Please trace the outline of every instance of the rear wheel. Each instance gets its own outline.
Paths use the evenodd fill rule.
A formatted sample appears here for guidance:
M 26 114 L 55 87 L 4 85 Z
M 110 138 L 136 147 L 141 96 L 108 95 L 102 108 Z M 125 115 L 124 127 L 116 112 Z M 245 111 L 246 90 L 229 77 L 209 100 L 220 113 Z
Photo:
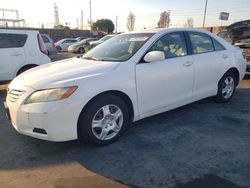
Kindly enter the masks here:
M 232 72 L 227 72 L 221 79 L 219 82 L 218 87 L 218 89 L 216 97 L 216 101 L 219 102 L 229 102 L 232 97 L 235 91 L 237 79 L 236 81 L 236 75 Z
M 83 49 L 82 47 L 78 49 L 78 53 L 82 53 L 81 54 L 85 53 L 84 47 Z
M 125 102 L 120 98 L 114 95 L 106 94 L 97 98 L 88 105 L 81 113 L 78 123 L 78 133 L 80 138 L 86 142 L 93 145 L 100 146 L 109 144 L 117 140 L 124 132 L 128 128 L 130 123 L 129 116 L 128 108 Z

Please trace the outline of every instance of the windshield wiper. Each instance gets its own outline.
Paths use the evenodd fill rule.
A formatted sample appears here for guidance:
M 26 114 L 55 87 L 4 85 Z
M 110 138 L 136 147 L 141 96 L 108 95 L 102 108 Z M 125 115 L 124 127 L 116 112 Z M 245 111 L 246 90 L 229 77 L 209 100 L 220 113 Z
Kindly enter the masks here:
M 87 57 L 81 57 L 84 59 L 97 61 L 101 61 L 103 60 L 93 57 L 89 56 Z

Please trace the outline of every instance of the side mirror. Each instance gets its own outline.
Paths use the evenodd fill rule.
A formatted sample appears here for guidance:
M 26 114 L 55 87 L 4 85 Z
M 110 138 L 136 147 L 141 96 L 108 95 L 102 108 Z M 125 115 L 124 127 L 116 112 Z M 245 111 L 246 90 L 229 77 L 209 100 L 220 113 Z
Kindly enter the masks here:
M 153 62 L 165 60 L 165 53 L 161 51 L 150 51 L 152 52 L 148 52 L 144 57 L 144 61 L 148 63 L 151 62 Z

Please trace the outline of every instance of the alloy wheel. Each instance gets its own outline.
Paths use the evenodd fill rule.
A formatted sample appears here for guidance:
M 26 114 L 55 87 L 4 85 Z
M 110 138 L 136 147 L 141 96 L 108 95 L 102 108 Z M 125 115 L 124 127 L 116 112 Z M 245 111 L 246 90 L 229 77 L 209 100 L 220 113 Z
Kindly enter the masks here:
M 123 114 L 121 110 L 118 106 L 112 104 L 108 104 L 99 109 L 94 116 L 92 120 L 92 127 L 91 125 L 92 131 L 93 133 L 96 138 L 100 140 L 109 140 L 115 137 L 120 131 L 122 127 L 123 123 Z
M 232 76 L 228 76 L 224 81 L 222 88 L 222 94 L 225 99 L 227 99 L 231 97 L 234 91 L 235 84 L 234 79 Z

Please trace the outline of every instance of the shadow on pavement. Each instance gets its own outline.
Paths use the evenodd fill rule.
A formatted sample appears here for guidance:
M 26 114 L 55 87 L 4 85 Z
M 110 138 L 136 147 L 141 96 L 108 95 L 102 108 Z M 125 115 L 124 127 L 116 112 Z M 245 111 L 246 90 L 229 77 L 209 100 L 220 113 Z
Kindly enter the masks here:
M 227 180 L 221 178 L 212 174 L 209 174 L 202 177 L 198 178 L 186 183 L 182 183 L 176 186 L 178 187 L 175 188 L 247 188 L 245 187 L 239 186 Z
M 230 103 L 220 104 L 214 103 L 212 98 L 205 99 L 189 105 L 158 115 L 136 122 L 132 128 L 118 141 L 114 144 L 98 148 L 87 146 L 76 141 L 57 143 L 43 141 L 20 135 L 10 125 L 3 116 L 3 108 L 0 109 L 0 175 L 2 178 L 5 171 L 24 170 L 38 168 L 49 168 L 58 165 L 63 166 L 73 162 L 77 162 L 83 167 L 103 176 L 122 182 L 133 187 L 177 187 L 181 188 L 199 185 L 203 185 L 202 183 L 211 182 L 211 187 L 215 188 L 219 185 L 229 188 L 231 185 L 240 188 L 240 186 L 250 186 L 250 163 L 249 159 L 250 153 L 250 121 L 249 117 L 250 111 L 250 89 L 238 89 L 233 99 Z M 12 176 L 4 177 L 11 180 Z M 13 177 L 18 176 L 13 172 Z

